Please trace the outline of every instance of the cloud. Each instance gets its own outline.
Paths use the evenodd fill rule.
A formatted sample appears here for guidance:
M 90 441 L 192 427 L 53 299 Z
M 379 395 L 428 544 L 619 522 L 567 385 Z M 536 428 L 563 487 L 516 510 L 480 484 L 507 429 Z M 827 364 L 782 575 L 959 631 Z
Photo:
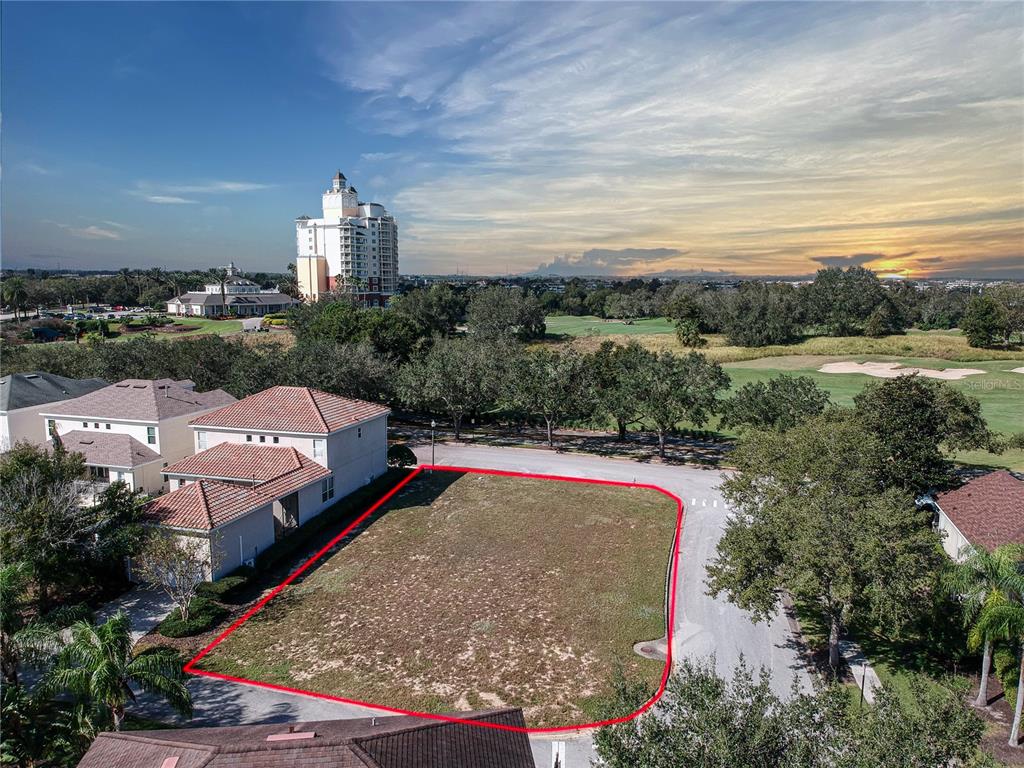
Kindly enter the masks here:
M 184 195 L 208 195 L 231 194 L 269 189 L 273 185 L 253 182 L 219 180 L 194 183 L 158 184 L 144 180 L 136 182 L 134 189 L 127 190 L 128 194 L 138 197 L 151 203 L 172 205 L 195 204 L 200 201 Z
M 68 228 L 69 233 L 76 237 L 87 239 L 94 239 L 121 240 L 122 236 L 119 232 L 94 225 L 91 225 L 84 228 Z
M 128 192 L 150 203 L 159 204 L 170 204 L 174 205 L 181 204 L 197 204 L 198 200 L 184 198 L 173 195 L 163 195 L 149 194 L 137 190 Z
M 363 153 L 359 156 L 361 161 L 372 162 L 379 162 L 396 159 L 402 156 L 402 153 L 396 152 L 373 152 L 369 153 Z
M 35 174 L 39 175 L 48 176 L 56 174 L 56 170 L 31 162 L 24 162 L 20 164 L 21 168 Z
M 968 233 L 987 238 L 986 254 L 1017 246 L 994 222 L 1024 222 L 1020 201 L 1024 87 L 1019 75 L 1019 38 L 1024 18 L 1018 5 L 892 4 L 745 5 L 741 4 L 585 4 L 483 4 L 406 6 L 385 29 L 340 7 L 327 7 L 321 49 L 327 75 L 366 96 L 359 116 L 371 130 L 414 138 L 424 159 L 406 163 L 386 202 L 403 224 L 403 256 L 444 270 L 456 265 L 479 272 L 561 265 L 561 255 L 587 249 L 669 248 L 686 241 L 685 267 L 799 274 L 813 268 L 812 256 L 954 249 Z M 350 55 L 337 57 L 339 35 Z
M 899 253 L 888 255 L 884 253 L 861 253 L 831 256 L 811 256 L 810 260 L 828 267 L 838 267 L 861 266 L 874 262 L 888 260 L 904 259 L 914 255 L 917 251 L 906 251 Z
M 537 274 L 549 274 L 566 276 L 577 275 L 611 275 L 629 273 L 633 274 L 650 271 L 651 265 L 681 256 L 685 252 L 672 248 L 655 248 L 651 249 L 635 248 L 611 249 L 591 248 L 577 255 L 568 254 L 558 257 L 551 262 L 540 266 L 535 270 Z

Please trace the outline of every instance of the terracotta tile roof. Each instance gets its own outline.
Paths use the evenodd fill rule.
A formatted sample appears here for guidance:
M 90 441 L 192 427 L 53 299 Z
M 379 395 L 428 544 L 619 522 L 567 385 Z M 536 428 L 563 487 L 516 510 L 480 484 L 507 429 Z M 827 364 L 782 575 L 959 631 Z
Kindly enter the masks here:
M 936 498 L 937 505 L 972 544 L 991 550 L 1006 543 L 1024 544 L 1024 483 L 1005 470 L 999 470 L 973 479 L 957 489 L 940 494 Z
M 140 379 L 127 379 L 77 398 L 51 406 L 44 410 L 44 415 L 69 416 L 78 416 L 91 419 L 119 419 L 156 422 L 165 419 L 192 414 L 236 402 L 236 398 L 220 389 L 200 393 L 187 389 L 171 379 L 148 380 Z
M 152 522 L 172 527 L 199 530 L 211 530 L 271 503 L 274 499 L 247 486 L 208 480 L 198 480 L 146 503 L 143 514 Z
M 293 768 L 297 766 L 321 768 L 535 768 L 528 737 L 523 733 L 408 716 L 397 716 L 281 724 L 104 733 L 97 738 L 79 764 L 79 768 L 158 768 L 162 759 L 180 755 L 176 768 Z M 521 727 L 525 726 L 521 709 L 458 713 L 461 718 Z
M 83 454 L 87 465 L 123 468 L 130 468 L 160 459 L 160 454 L 128 435 L 120 433 L 79 430 L 74 430 L 59 436 L 67 451 Z
M 292 447 L 245 444 L 224 442 L 179 461 L 163 470 L 164 475 L 248 481 L 256 480 L 255 489 L 264 494 L 276 498 L 331 474 L 330 470 L 317 463 Z
M 192 420 L 191 425 L 245 429 L 257 431 L 315 434 L 326 434 L 356 423 L 381 416 L 390 412 L 387 407 L 374 403 L 342 397 L 306 387 L 275 386 L 230 405 Z
M 164 469 L 164 475 L 202 478 L 154 500 L 146 508 L 154 522 L 174 527 L 211 530 L 273 501 L 329 476 L 332 472 L 292 447 L 223 443 L 184 459 Z M 248 484 L 242 486 L 232 481 L 241 481 Z

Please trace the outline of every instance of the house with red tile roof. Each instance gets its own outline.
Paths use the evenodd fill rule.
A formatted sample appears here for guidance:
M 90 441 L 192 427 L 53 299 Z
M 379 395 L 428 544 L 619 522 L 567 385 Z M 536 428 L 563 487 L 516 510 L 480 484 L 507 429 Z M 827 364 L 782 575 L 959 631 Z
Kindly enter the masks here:
M 330 470 L 332 479 L 323 482 L 324 493 L 331 499 L 347 495 L 387 470 L 387 419 L 391 410 L 380 404 L 343 397 L 307 387 L 275 386 L 219 409 L 201 415 L 191 420 L 197 453 L 225 442 L 253 446 L 279 446 L 293 448 L 308 458 Z
M 943 537 L 943 548 L 952 559 L 961 560 L 970 546 L 991 551 L 1007 543 L 1024 544 L 1024 482 L 1007 470 L 999 470 L 974 478 L 958 488 L 924 499 L 924 503 L 935 511 L 934 524 Z
M 192 381 L 126 379 L 74 398 L 52 403 L 40 410 L 39 434 L 57 435 L 67 449 L 83 454 L 93 480 L 98 486 L 117 481 L 124 481 L 130 488 L 156 494 L 164 490 L 163 467 L 194 452 L 194 442 L 189 422 L 197 416 L 237 401 L 234 397 L 220 389 L 204 392 L 196 392 Z
M 527 733 L 509 729 L 526 727 L 521 709 L 457 713 L 460 723 L 406 715 L 282 724 L 269 724 L 100 733 L 77 768 L 295 768 L 299 766 L 318 766 L 336 768 L 536 768 Z
M 216 579 L 251 561 L 275 541 L 313 518 L 340 499 L 386 471 L 388 408 L 377 404 L 344 398 L 307 387 L 275 387 L 191 419 L 196 452 L 162 469 L 171 492 L 149 503 L 146 513 L 152 522 L 189 536 L 204 538 L 210 542 L 211 578 Z

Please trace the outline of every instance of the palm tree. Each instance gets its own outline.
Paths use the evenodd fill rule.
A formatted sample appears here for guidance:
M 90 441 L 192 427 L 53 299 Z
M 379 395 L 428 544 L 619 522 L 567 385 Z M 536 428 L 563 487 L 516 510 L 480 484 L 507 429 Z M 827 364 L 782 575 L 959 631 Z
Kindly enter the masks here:
M 25 605 L 27 601 L 27 592 L 31 577 L 30 569 L 26 563 L 14 562 L 0 566 L 0 676 L 5 684 L 17 687 L 19 663 L 26 660 L 38 660 L 56 651 L 58 638 L 52 627 L 39 621 L 25 622 Z
M 1023 557 L 1020 546 L 1008 545 L 990 553 L 982 548 L 969 547 L 962 561 L 951 565 L 945 574 L 944 585 L 946 592 L 960 600 L 964 609 L 964 623 L 971 628 L 970 643 L 972 648 L 983 647 L 979 691 L 975 703 L 979 707 L 988 705 L 988 683 L 992 653 L 992 638 L 977 628 L 976 622 L 988 598 L 998 592 L 1013 578 Z
M 25 280 L 16 276 L 7 278 L 3 281 L 2 288 L 3 297 L 6 303 L 12 306 L 15 312 L 15 319 L 17 319 L 19 310 L 26 316 L 25 309 L 28 299 L 28 292 Z
M 999 591 L 991 593 L 980 613 L 975 628 L 982 635 L 1019 644 L 1024 641 L 1024 605 L 1020 601 L 1020 597 L 1023 593 L 1015 590 L 1011 596 Z M 1024 655 L 1022 655 L 1019 669 L 1014 718 L 1008 743 L 1013 747 L 1019 747 L 1019 737 L 1022 713 L 1024 706 Z
M 94 625 L 86 621 L 78 621 L 70 627 L 70 639 L 61 652 L 48 680 L 49 685 L 86 698 L 108 709 L 112 717 L 115 731 L 121 729 L 127 702 L 137 700 L 131 684 L 145 691 L 161 695 L 177 711 L 187 717 L 191 715 L 191 697 L 185 685 L 180 662 L 175 653 L 162 650 L 133 656 L 129 616 L 121 610 L 102 625 Z
M 228 275 L 227 269 L 222 268 L 209 269 L 208 274 L 213 278 L 214 282 L 219 283 L 222 302 L 221 315 L 227 315 L 226 294 L 226 282 Z

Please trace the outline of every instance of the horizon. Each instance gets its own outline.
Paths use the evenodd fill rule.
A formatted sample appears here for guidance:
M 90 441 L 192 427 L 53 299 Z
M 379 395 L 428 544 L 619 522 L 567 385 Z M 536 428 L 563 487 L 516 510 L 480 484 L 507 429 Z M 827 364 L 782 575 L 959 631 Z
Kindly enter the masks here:
M 4 4 L 3 267 L 22 269 L 203 268 L 232 261 L 248 272 L 282 272 L 295 257 L 294 218 L 315 213 L 332 173 L 340 168 L 366 199 L 383 203 L 400 224 L 400 272 L 425 275 L 639 277 L 804 276 L 826 266 L 865 266 L 885 276 L 925 279 L 1024 279 L 1024 86 L 1020 73 L 1024 7 L 1013 3 L 883 4 L 422 4 L 391 6 L 384 26 L 374 4 Z

